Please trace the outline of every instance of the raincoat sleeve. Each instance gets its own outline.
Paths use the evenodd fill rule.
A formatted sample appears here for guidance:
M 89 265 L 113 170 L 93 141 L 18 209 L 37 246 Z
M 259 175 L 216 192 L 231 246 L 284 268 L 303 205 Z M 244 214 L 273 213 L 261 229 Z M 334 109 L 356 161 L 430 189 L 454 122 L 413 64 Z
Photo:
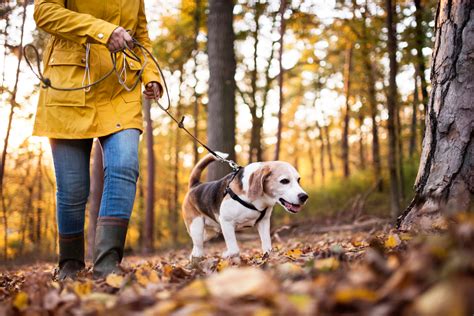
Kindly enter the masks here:
M 65 8 L 65 0 L 34 0 L 34 18 L 37 26 L 48 33 L 80 44 L 84 44 L 88 42 L 95 43 L 107 44 L 110 36 L 118 26 L 100 19 L 96 18 L 89 14 L 79 13 Z
M 147 22 L 145 14 L 144 0 L 140 0 L 140 6 L 138 14 L 138 19 L 137 28 L 134 37 L 147 49 L 152 52 L 151 42 L 148 34 L 147 27 Z M 145 85 L 151 82 L 157 82 L 163 87 L 162 79 L 158 70 L 152 60 L 148 56 L 148 62 L 145 68 L 142 76 L 143 82 Z

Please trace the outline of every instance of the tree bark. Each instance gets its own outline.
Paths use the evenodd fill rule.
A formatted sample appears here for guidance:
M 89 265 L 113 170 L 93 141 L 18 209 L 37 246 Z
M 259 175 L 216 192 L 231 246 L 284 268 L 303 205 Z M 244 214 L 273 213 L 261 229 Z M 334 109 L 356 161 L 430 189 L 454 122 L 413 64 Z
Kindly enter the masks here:
M 95 242 L 95 236 L 97 219 L 99 213 L 103 190 L 104 178 L 103 156 L 101 144 L 97 138 L 93 143 L 92 164 L 90 181 L 89 210 L 89 218 L 87 236 L 87 257 L 92 260 Z
M 352 66 L 352 57 L 353 45 L 351 42 L 346 49 L 345 55 L 344 76 L 344 83 L 345 105 L 344 120 L 342 140 L 342 153 L 343 171 L 343 175 L 346 179 L 350 174 L 349 159 L 349 124 L 351 108 L 350 107 L 350 90 Z
M 151 101 L 145 98 L 143 99 L 144 111 L 144 117 L 146 126 L 145 129 L 147 153 L 147 193 L 146 198 L 145 219 L 144 232 L 145 230 L 144 243 L 145 247 L 144 249 L 145 253 L 151 253 L 154 249 L 154 210 L 155 194 L 154 190 L 155 180 L 155 158 L 154 151 L 153 130 L 152 121 L 150 115 Z
M 387 98 L 388 118 L 387 126 L 389 142 L 388 145 L 389 149 L 388 158 L 388 162 L 391 196 L 391 214 L 394 219 L 400 214 L 400 189 L 397 167 L 397 132 L 396 128 L 397 104 L 397 90 L 396 79 L 397 69 L 396 52 L 397 48 L 396 39 L 396 32 L 394 26 L 394 9 L 392 0 L 386 0 L 386 10 L 387 16 L 386 21 L 388 36 L 388 40 L 387 44 L 390 68 L 389 77 L 389 82 Z
M 283 40 L 285 32 L 285 21 L 284 14 L 286 9 L 287 1 L 285 0 L 281 0 L 280 9 L 280 36 L 279 45 L 280 43 L 279 50 L 279 69 L 280 71 L 278 76 L 279 92 L 279 107 L 277 116 L 278 118 L 277 137 L 274 156 L 274 160 L 279 160 L 280 153 L 281 139 L 282 128 L 283 124 L 282 119 L 282 110 L 284 101 L 283 88 L 283 84 L 284 70 L 282 64 L 283 48 L 284 42 Z
M 441 0 L 439 4 L 436 19 L 436 35 L 431 71 L 432 90 L 427 113 L 427 123 L 417 178 L 415 184 L 415 195 L 411 204 L 399 219 L 398 223 L 402 229 L 419 230 L 427 230 L 435 228 L 437 221 L 442 219 L 443 215 L 449 215 L 464 211 L 473 211 L 472 199 L 474 191 L 474 145 L 473 141 L 474 111 L 473 105 L 474 95 L 473 84 L 474 80 L 474 5 L 471 0 L 457 1 Z
M 209 83 L 208 124 L 207 133 L 209 146 L 213 149 L 225 152 L 229 154 L 229 159 L 235 160 L 235 90 L 236 86 L 234 77 L 236 68 L 236 64 L 234 52 L 233 9 L 233 1 L 229 0 L 217 1 L 219 0 L 209 0 L 208 29 L 208 51 L 210 76 Z M 229 173 L 230 169 L 227 165 L 219 163 L 209 165 L 207 179 L 212 180 L 218 179 Z

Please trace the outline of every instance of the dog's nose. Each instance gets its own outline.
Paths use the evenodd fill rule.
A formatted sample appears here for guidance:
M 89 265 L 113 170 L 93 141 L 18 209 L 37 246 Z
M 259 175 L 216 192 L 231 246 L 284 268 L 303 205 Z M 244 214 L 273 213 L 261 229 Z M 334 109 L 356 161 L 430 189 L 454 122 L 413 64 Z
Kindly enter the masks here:
M 308 197 L 309 196 L 305 193 L 301 193 L 297 195 L 299 196 L 298 197 L 301 203 L 305 203 L 307 201 Z

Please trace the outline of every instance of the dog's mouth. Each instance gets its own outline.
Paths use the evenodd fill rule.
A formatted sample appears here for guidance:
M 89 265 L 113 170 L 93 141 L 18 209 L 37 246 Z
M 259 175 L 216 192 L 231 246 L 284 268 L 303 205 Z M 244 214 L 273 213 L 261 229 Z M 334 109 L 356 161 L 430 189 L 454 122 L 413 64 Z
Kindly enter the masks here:
M 287 201 L 282 198 L 280 198 L 279 201 L 282 206 L 289 212 L 295 214 L 299 212 L 302 208 L 302 205 L 300 204 L 294 204 Z

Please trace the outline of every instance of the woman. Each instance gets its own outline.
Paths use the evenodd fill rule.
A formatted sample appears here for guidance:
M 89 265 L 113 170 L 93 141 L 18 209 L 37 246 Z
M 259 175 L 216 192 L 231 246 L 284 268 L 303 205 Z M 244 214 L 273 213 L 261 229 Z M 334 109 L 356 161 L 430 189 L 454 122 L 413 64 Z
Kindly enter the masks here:
M 89 162 L 93 138 L 99 138 L 104 154 L 104 187 L 97 225 L 94 254 L 94 277 L 104 277 L 110 273 L 119 271 L 118 265 L 122 258 L 128 224 L 133 206 L 138 175 L 138 148 L 139 136 L 142 132 L 141 86 L 137 85 L 132 91 L 128 91 L 118 81 L 117 76 L 113 74 L 103 81 L 87 89 L 71 91 L 60 91 L 45 87 L 41 88 L 35 121 L 33 135 L 49 137 L 53 156 L 57 186 L 57 220 L 59 236 L 59 279 L 74 278 L 78 272 L 84 268 L 84 230 L 85 208 L 89 192 Z M 67 0 L 36 0 L 34 14 L 37 26 L 52 35 L 44 51 L 44 76 L 49 78 L 53 86 L 62 88 L 81 87 L 102 77 L 113 68 L 110 52 L 117 52 L 127 47 L 133 47 L 132 37 L 151 51 L 151 45 L 148 35 L 143 1 Z M 145 87 L 144 96 L 149 99 L 162 96 L 161 78 L 153 63 L 147 63 L 141 77 Z M 117 66 L 126 68 L 125 83 L 131 86 L 138 76 L 142 65 L 137 61 L 118 53 Z

